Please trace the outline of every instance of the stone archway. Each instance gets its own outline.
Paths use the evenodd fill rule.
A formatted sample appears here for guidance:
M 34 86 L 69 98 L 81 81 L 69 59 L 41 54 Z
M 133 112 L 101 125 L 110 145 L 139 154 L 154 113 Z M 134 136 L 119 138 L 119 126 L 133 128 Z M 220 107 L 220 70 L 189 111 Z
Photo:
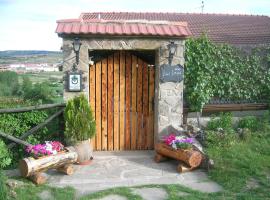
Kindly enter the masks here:
M 145 50 L 151 50 L 155 51 L 155 85 L 154 94 L 155 98 L 154 117 L 154 135 L 155 141 L 159 140 L 164 135 L 170 133 L 170 127 L 174 127 L 174 129 L 181 129 L 183 114 L 183 81 L 179 82 L 160 82 L 160 66 L 164 64 L 168 64 L 168 50 L 167 45 L 172 41 L 177 44 L 177 51 L 172 60 L 172 64 L 179 64 L 184 65 L 184 40 L 180 38 L 176 39 L 168 38 L 156 39 L 158 38 L 119 38 L 115 37 L 101 38 L 90 38 L 82 36 L 80 37 L 82 45 L 80 52 L 80 59 L 79 70 L 83 71 L 85 75 L 84 76 L 83 81 L 85 88 L 82 92 L 88 97 L 90 92 L 89 79 L 89 56 L 88 52 L 95 50 L 138 50 L 136 51 Z M 72 63 L 72 58 L 74 54 L 72 50 L 72 44 L 73 38 L 68 37 L 63 39 L 64 60 L 68 60 L 64 65 L 64 70 L 70 70 Z M 65 100 L 79 94 L 73 92 L 65 91 L 64 96 Z

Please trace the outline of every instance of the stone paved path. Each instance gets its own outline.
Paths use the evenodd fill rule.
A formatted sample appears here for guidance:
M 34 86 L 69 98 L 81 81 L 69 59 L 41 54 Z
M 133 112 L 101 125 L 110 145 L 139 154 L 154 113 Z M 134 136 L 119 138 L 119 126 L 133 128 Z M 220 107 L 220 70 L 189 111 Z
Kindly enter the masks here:
M 71 186 L 75 188 L 79 195 L 83 195 L 102 190 L 112 188 L 112 187 L 127 186 L 131 187 L 134 186 L 150 184 L 178 184 L 197 190 L 204 192 L 216 192 L 223 189 L 216 183 L 209 180 L 205 172 L 201 170 L 180 174 L 176 172 L 177 161 L 169 161 L 156 164 L 153 159 L 154 155 L 154 151 L 126 151 L 124 152 L 95 152 L 93 162 L 88 166 L 80 166 L 76 165 L 76 171 L 72 176 L 67 176 L 60 174 L 53 170 L 48 172 L 48 181 L 50 185 L 59 186 Z M 140 193 L 140 190 L 134 189 L 134 193 Z M 165 199 L 166 194 L 161 190 L 159 190 L 160 194 L 163 193 Z M 146 193 L 144 192 L 146 196 L 144 198 L 149 199 Z
M 165 190 L 162 188 L 156 188 L 152 187 L 154 188 L 132 188 L 133 193 L 138 195 L 142 197 L 145 200 L 164 200 L 168 198 L 168 194 L 167 194 L 166 190 Z

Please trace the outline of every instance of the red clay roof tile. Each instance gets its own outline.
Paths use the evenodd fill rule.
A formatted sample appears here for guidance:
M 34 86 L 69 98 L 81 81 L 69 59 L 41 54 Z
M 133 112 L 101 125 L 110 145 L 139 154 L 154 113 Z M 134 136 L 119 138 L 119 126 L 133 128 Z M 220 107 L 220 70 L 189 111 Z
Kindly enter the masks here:
M 123 12 L 102 12 L 100 13 L 82 13 L 79 19 L 65 20 L 61 20 L 57 21 L 58 25 L 56 31 L 59 34 L 63 33 L 68 34 L 97 34 L 120 35 L 145 35 L 183 37 L 187 36 L 191 33 L 196 37 L 200 36 L 203 33 L 207 33 L 210 39 L 215 42 L 222 43 L 229 43 L 235 45 L 251 45 L 270 44 L 270 17 L 266 16 L 242 15 L 211 14 L 167 13 L 145 13 Z M 80 23 L 81 25 L 79 29 L 78 26 L 73 27 L 73 23 Z M 183 23 L 187 21 L 188 27 Z M 96 30 L 96 28 L 100 28 L 100 30 Z M 181 23 L 178 26 L 177 23 Z
M 113 18 L 108 20 L 103 20 L 92 18 L 87 19 L 81 18 L 74 20 L 58 20 L 57 22 L 58 24 L 56 30 L 57 34 L 81 34 L 104 35 L 116 35 L 139 36 L 153 36 L 176 37 L 186 37 L 191 35 L 191 33 L 187 26 L 187 23 L 181 22 L 158 21 L 142 20 L 138 20 L 134 19 L 130 20 L 125 19 L 123 20 L 113 20 Z

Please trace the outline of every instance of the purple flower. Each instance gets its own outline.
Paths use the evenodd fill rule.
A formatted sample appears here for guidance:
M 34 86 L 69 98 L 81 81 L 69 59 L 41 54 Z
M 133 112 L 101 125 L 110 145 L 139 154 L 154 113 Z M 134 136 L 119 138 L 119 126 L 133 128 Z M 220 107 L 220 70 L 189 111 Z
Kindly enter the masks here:
M 194 142 L 193 138 L 187 138 L 183 140 L 184 143 L 188 143 L 192 144 Z

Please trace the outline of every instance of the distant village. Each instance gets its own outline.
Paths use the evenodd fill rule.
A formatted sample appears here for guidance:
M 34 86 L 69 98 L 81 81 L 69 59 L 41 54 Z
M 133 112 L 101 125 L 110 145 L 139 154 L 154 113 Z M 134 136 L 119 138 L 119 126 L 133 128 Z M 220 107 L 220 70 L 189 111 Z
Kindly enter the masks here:
M 0 65 L 0 72 L 3 71 L 13 71 L 19 74 L 30 73 L 51 72 L 58 72 L 59 70 L 59 63 L 52 64 L 44 63 L 37 63 L 39 64 L 33 63 L 23 64 L 17 63 L 19 64 L 12 64 L 4 65 Z

